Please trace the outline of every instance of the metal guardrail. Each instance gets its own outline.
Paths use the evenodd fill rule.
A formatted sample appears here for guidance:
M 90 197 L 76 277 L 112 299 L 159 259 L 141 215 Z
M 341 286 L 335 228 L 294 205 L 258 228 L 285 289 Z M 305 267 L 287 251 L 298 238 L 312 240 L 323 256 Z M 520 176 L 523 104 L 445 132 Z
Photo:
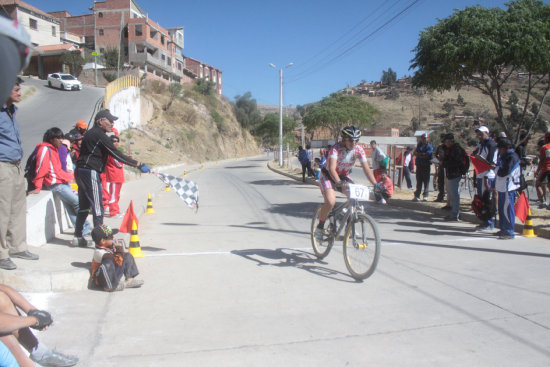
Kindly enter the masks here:
M 122 90 L 133 86 L 139 88 L 140 86 L 140 78 L 136 76 L 132 75 L 126 75 L 115 80 L 111 82 L 106 86 L 105 91 L 104 107 L 107 107 L 111 97 L 118 92 Z

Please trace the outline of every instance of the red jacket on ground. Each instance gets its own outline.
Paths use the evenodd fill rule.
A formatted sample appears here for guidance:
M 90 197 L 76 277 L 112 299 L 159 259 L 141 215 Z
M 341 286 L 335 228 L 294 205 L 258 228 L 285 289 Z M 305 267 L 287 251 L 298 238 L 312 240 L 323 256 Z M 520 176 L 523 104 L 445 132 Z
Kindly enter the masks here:
M 73 180 L 73 174 L 64 171 L 62 168 L 57 148 L 46 142 L 44 142 L 37 145 L 36 168 L 36 175 L 33 182 L 37 190 L 41 190 L 43 186 L 49 186 L 54 184 L 69 183 Z

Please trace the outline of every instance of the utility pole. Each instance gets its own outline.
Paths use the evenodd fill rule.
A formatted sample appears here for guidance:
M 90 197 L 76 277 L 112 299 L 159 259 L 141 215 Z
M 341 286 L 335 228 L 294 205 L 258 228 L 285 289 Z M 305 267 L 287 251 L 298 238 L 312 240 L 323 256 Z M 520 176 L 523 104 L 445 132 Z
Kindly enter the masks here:
M 279 71 L 279 129 L 279 164 L 282 168 L 283 164 L 283 67 Z M 292 61 L 284 67 L 287 68 L 293 65 Z M 270 62 L 269 66 L 276 69 L 276 66 Z

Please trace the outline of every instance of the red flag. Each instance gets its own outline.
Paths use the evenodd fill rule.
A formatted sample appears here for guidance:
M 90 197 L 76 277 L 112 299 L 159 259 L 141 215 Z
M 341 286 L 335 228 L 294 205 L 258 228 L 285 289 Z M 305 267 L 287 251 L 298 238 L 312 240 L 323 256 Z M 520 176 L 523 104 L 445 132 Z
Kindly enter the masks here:
M 119 231 L 123 233 L 131 233 L 132 227 L 132 222 L 135 221 L 137 227 L 138 223 L 138 219 L 134 212 L 133 205 L 133 201 L 131 201 L 120 226 L 120 227 Z
M 514 205 L 515 215 L 521 222 L 525 223 L 526 220 L 529 212 L 529 205 L 528 201 L 524 192 L 523 192 L 518 199 Z
M 469 155 L 470 160 L 474 168 L 476 174 L 478 174 L 482 172 L 484 172 L 490 169 L 490 165 L 487 162 L 480 159 L 476 157 Z

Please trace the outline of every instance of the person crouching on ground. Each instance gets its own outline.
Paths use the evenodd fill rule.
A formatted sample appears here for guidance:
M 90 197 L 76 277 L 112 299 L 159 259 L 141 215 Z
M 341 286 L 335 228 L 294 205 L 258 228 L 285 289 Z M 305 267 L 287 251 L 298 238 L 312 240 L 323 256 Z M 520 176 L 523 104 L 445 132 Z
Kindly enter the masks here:
M 139 273 L 134 258 L 130 253 L 124 252 L 124 247 L 117 244 L 114 240 L 111 228 L 103 224 L 96 227 L 92 230 L 92 237 L 96 245 L 96 249 L 93 256 L 92 263 L 92 269 L 90 281 L 90 286 L 99 288 L 109 292 L 117 291 L 121 291 L 125 288 L 137 288 L 144 284 L 143 280 L 134 279 Z M 124 274 L 125 281 L 121 281 Z
M 375 186 L 374 194 L 377 202 L 382 204 L 386 204 L 387 200 L 389 200 L 393 194 L 393 184 L 391 180 L 387 174 L 387 170 L 382 168 L 380 171 L 380 179 Z
M 512 143 L 508 139 L 502 138 L 497 145 L 499 153 L 497 167 L 495 168 L 496 174 L 496 178 L 495 187 L 498 193 L 498 202 L 499 222 L 500 232 L 497 233 L 500 239 L 514 239 L 515 214 L 514 205 L 515 201 L 516 191 L 519 187 L 520 179 L 520 161 L 519 157 L 514 151 Z

